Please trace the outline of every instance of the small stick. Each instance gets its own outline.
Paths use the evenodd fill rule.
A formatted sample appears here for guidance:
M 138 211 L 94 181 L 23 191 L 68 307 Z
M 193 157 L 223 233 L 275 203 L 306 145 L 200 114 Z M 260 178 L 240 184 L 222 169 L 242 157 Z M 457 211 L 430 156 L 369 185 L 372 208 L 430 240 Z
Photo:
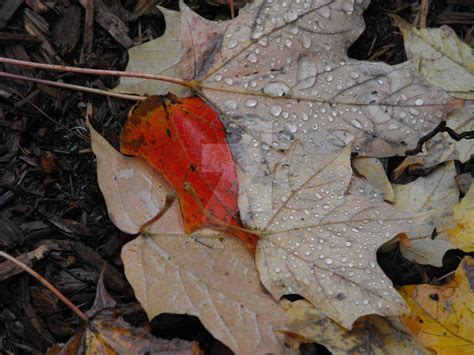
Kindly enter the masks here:
M 177 196 L 175 192 L 170 192 L 168 193 L 167 193 L 164 207 L 152 218 L 145 223 L 140 227 L 139 233 L 144 235 L 148 235 L 147 229 L 148 231 L 148 227 L 161 218 L 169 209 L 172 205 L 175 200 L 176 200 Z
M 139 96 L 116 93 L 111 92 L 103 90 L 76 85 L 35 78 L 19 75 L 9 73 L 0 71 L 0 77 L 4 77 L 13 79 L 18 80 L 22 80 L 60 88 L 91 93 L 105 96 L 114 97 L 120 99 L 130 100 L 137 101 L 143 101 L 146 97 Z
M 426 28 L 427 24 L 427 17 L 429 9 L 429 0 L 421 0 L 420 13 L 419 21 L 420 27 L 421 29 Z
M 89 319 L 87 315 L 83 312 L 68 299 L 56 288 L 43 277 L 35 271 L 20 261 L 5 252 L 0 251 L 0 255 L 6 259 L 12 262 L 24 270 L 40 282 L 53 293 L 67 306 L 77 315 L 87 323 Z
M 99 69 L 85 68 L 61 65 L 55 65 L 42 63 L 38 63 L 7 58 L 5 57 L 0 57 L 0 63 L 24 67 L 42 69 L 56 71 L 76 73 L 86 75 L 100 75 L 98 76 L 106 75 L 120 77 L 129 77 L 164 81 L 184 86 L 192 89 L 196 87 L 194 83 L 183 79 L 160 75 L 137 72 L 133 72 L 109 70 Z

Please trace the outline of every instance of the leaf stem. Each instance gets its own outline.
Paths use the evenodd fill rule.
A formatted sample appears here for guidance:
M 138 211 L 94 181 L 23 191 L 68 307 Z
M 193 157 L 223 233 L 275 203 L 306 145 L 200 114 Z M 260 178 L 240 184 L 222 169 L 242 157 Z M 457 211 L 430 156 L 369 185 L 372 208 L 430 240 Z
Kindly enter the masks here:
M 18 260 L 12 256 L 6 253 L 7 252 L 0 251 L 0 256 L 12 262 L 24 270 L 33 277 L 40 282 L 53 293 L 67 306 L 77 315 L 82 319 L 87 322 L 89 319 L 87 315 L 83 312 L 76 306 L 65 296 L 56 288 L 43 277 L 24 263 Z
M 106 75 L 120 77 L 129 77 L 147 79 L 163 81 L 172 83 L 194 89 L 195 85 L 192 81 L 189 81 L 179 78 L 140 72 L 133 72 L 110 70 L 75 67 L 74 66 L 56 65 L 18 60 L 4 57 L 0 57 L 0 63 L 24 67 L 49 70 L 82 74 L 87 75 Z
M 22 80 L 55 87 L 72 90 L 79 91 L 122 99 L 129 100 L 138 101 L 142 101 L 146 98 L 141 96 L 123 94 L 111 92 L 104 90 L 86 87 L 78 85 L 64 83 L 41 79 L 34 78 L 26 76 L 9 73 L 0 71 L 0 77 L 4 77 L 17 80 Z

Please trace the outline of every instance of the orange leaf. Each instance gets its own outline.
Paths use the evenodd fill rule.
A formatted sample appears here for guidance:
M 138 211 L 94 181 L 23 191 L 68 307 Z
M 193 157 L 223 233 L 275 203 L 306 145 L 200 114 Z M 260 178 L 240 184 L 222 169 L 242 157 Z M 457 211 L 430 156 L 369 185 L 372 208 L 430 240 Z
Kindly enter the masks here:
M 205 226 L 218 227 L 220 223 L 216 222 L 215 218 L 229 226 L 240 227 L 241 223 L 238 208 L 238 185 L 234 160 L 227 144 L 225 130 L 216 112 L 198 97 L 179 99 L 171 94 L 163 96 L 150 96 L 132 112 L 123 128 L 121 136 L 121 153 L 145 158 L 149 164 L 159 171 L 175 189 L 178 195 L 186 234 Z M 227 230 L 239 237 L 251 251 L 255 250 L 257 236 L 231 227 Z M 195 195 L 185 188 L 185 183 L 193 187 Z M 204 210 L 210 212 L 212 216 L 205 215 Z

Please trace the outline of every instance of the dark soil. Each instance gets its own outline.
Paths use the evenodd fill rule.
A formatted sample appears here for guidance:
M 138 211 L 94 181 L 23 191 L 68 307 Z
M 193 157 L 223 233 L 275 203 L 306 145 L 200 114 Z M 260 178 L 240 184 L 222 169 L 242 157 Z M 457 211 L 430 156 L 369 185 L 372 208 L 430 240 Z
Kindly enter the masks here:
M 133 325 L 145 325 L 147 319 L 124 276 L 120 253 L 121 247 L 133 238 L 117 230 L 108 218 L 106 207 L 97 183 L 95 162 L 84 121 L 86 105 L 91 102 L 95 109 L 94 126 L 116 146 L 121 126 L 133 102 L 124 101 L 18 81 L 0 79 L 0 249 L 16 256 L 44 247 L 46 252 L 31 261 L 32 266 L 83 310 L 89 309 L 93 302 L 99 273 L 106 263 L 105 281 L 108 289 L 119 304 L 119 313 Z M 0 1 L 0 56 L 26 60 L 98 68 L 124 70 L 127 62 L 127 49 L 96 23 L 93 27 L 93 46 L 89 53 L 83 39 L 85 12 L 77 0 L 28 1 L 29 6 L 21 2 L 3 26 L 1 22 L 7 15 L 4 4 L 16 1 Z M 28 354 L 45 352 L 52 344 L 65 341 L 74 334 L 79 324 L 76 316 L 25 272 L 10 276 L 0 273 L 0 353 Z M 349 51 L 352 58 L 386 61 L 391 65 L 406 60 L 401 35 L 388 14 L 396 13 L 414 24 L 420 11 L 416 0 L 374 0 L 365 14 L 367 29 Z M 153 4 L 177 9 L 177 1 L 138 1 L 149 6 L 143 13 L 136 11 L 137 0 L 105 0 L 106 7 L 119 17 L 128 28 L 130 37 L 136 45 L 161 35 L 165 28 L 163 17 Z M 405 260 L 396 249 L 388 253 L 379 255 L 379 263 L 396 285 L 427 282 L 438 283 L 439 278 L 455 269 L 463 254 L 458 251 L 448 252 L 443 268 L 417 265 Z M 210 335 L 195 317 L 164 314 L 151 321 L 152 333 L 163 338 L 179 338 L 198 341 L 205 352 L 223 353 L 224 347 Z M 432 0 L 427 25 L 434 28 L 442 23 L 451 24 L 459 35 L 472 45 L 474 41 L 474 6 L 458 5 L 464 1 Z M 8 66 L 0 69 L 14 73 L 104 89 L 115 87 L 117 79 L 22 69 Z M 229 15 L 229 8 L 209 6 L 204 0 L 187 1 L 197 12 L 210 19 L 226 19 Z M 325 351 L 321 346 L 305 345 L 304 352 L 311 353 Z M 458 166 L 459 172 L 473 172 L 473 162 Z M 400 160 L 387 158 L 387 166 L 392 170 Z M 470 15 L 463 20 L 459 13 Z

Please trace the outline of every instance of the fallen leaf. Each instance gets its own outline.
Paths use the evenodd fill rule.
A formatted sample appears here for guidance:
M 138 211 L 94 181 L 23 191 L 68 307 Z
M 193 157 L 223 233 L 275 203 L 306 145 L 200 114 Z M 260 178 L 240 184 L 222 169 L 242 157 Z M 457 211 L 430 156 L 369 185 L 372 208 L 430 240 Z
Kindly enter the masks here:
M 162 313 L 177 313 L 197 316 L 212 335 L 238 354 L 282 353 L 285 349 L 283 337 L 275 332 L 284 326 L 286 319 L 285 313 L 260 284 L 253 257 L 239 241 L 227 235 L 219 235 L 210 231 L 200 231 L 190 236 L 183 233 L 179 225 L 173 222 L 179 217 L 179 210 L 176 205 L 164 215 L 157 224 L 162 226 L 162 231 L 149 237 L 139 237 L 122 248 L 122 258 L 125 268 L 125 273 L 133 288 L 137 297 L 150 319 Z
M 137 234 L 141 226 L 158 214 L 163 207 L 165 200 L 161 200 L 156 196 L 160 196 L 167 191 L 172 191 L 169 186 L 156 170 L 147 164 L 143 159 L 126 157 L 113 148 L 92 126 L 88 120 L 87 125 L 90 132 L 92 149 L 96 157 L 97 163 L 97 175 L 99 188 L 106 199 L 108 215 L 116 227 L 128 234 Z M 154 232 L 153 226 L 150 226 L 149 232 Z
M 385 318 L 374 315 L 363 317 L 356 321 L 352 329 L 348 331 L 327 317 L 307 301 L 301 300 L 287 304 L 289 320 L 284 332 L 304 342 L 316 342 L 325 346 L 333 354 L 430 354 L 405 328 L 397 317 L 389 317 Z
M 413 182 L 403 185 L 392 184 L 395 195 L 395 200 L 394 207 L 402 211 L 414 213 L 429 213 L 430 215 L 425 224 L 420 224 L 417 228 L 413 228 L 408 235 L 410 240 L 410 245 L 409 249 L 402 244 L 400 248 L 401 253 L 408 259 L 421 264 L 428 264 L 440 267 L 443 263 L 443 257 L 446 252 L 451 249 L 455 249 L 447 233 L 449 229 L 454 226 L 454 216 L 453 209 L 459 198 L 459 192 L 455 179 L 456 173 L 456 169 L 452 161 L 439 166 L 435 171 L 425 177 L 420 177 Z
M 419 29 L 396 16 L 395 19 L 403 35 L 408 58 L 419 58 L 419 71 L 427 81 L 432 84 L 447 90 L 451 95 L 466 99 L 474 99 L 474 60 L 473 49 L 459 38 L 456 34 L 454 30 L 447 26 L 442 26 L 438 28 Z
M 466 252 L 474 252 L 474 185 L 471 186 L 461 202 L 454 206 L 454 213 L 456 224 L 455 228 L 448 230 L 449 237 L 454 245 L 458 248 Z
M 392 202 L 394 201 L 394 195 L 391 183 L 389 181 L 384 168 L 380 160 L 376 158 L 364 157 L 357 157 L 352 160 L 352 164 L 359 174 L 362 175 L 366 182 L 371 185 L 375 187 L 383 193 L 383 198 L 385 201 Z
M 259 188 L 249 192 L 241 191 L 240 206 L 260 206 L 261 210 L 245 208 L 253 214 L 243 217 L 261 231 L 256 255 L 257 267 L 264 285 L 277 300 L 284 294 L 299 294 L 315 305 L 329 317 L 349 329 L 358 317 L 368 314 L 395 315 L 402 313 L 405 306 L 393 288 L 391 282 L 377 265 L 376 252 L 380 246 L 400 233 L 409 229 L 414 215 L 397 211 L 384 202 L 357 195 L 345 195 L 352 173 L 350 166 L 350 145 L 337 154 L 307 155 L 300 144 L 291 150 L 278 164 L 273 175 L 268 176 L 270 183 L 263 181 L 262 186 L 270 186 L 270 189 Z M 270 206 L 260 205 L 267 195 L 272 197 Z
M 175 11 L 169 10 L 160 6 L 156 6 L 163 14 L 166 24 L 166 29 L 164 34 L 158 38 L 137 46 L 128 49 L 129 61 L 125 71 L 132 71 L 153 74 L 157 74 L 174 77 L 181 77 L 181 71 L 180 63 L 181 55 L 180 35 L 181 27 L 181 14 Z M 156 80 L 149 80 L 137 78 L 121 77 L 119 85 L 112 90 L 117 92 L 141 95 L 164 95 L 171 91 L 179 96 L 184 95 L 190 91 L 182 86 Z
M 163 217 L 148 228 L 149 238 L 141 236 L 124 246 L 122 253 L 126 276 L 133 288 L 136 296 L 151 319 L 162 312 L 196 315 L 213 335 L 237 353 L 273 352 L 281 353 L 284 348 L 282 336 L 272 331 L 283 328 L 286 318 L 284 311 L 261 286 L 252 256 L 239 240 L 213 231 L 201 230 L 189 236 L 183 233 L 184 225 L 176 203 Z M 113 211 L 113 222 L 119 229 L 137 233 L 142 225 L 163 208 L 166 194 L 171 188 L 140 158 L 123 156 L 118 152 L 89 125 L 91 131 L 92 147 L 97 157 L 98 181 L 109 211 Z M 133 175 L 122 173 L 134 168 Z
M 408 328 L 424 345 L 440 354 L 474 354 L 474 344 L 472 337 L 474 330 L 474 294 L 473 287 L 474 259 L 466 255 L 460 264 L 452 281 L 442 286 L 435 286 L 426 284 L 405 286 L 399 290 L 411 309 L 410 313 L 401 317 L 402 320 Z
M 183 354 L 201 354 L 201 351 L 197 343 L 177 339 L 167 340 L 156 338 L 143 328 L 139 327 L 133 327 L 121 318 L 114 315 L 113 309 L 116 305 L 115 301 L 106 290 L 101 276 L 99 280 L 95 301 L 90 311 L 88 311 L 89 321 L 80 328 L 76 334 L 63 346 L 57 345 L 48 350 L 47 354 L 112 354 Z
M 406 157 L 404 161 L 395 169 L 394 173 L 399 176 L 408 166 L 415 165 L 421 165 L 426 168 L 432 167 L 444 162 L 454 160 L 458 160 L 463 163 L 469 160 L 474 153 L 474 145 L 471 140 L 467 139 L 456 141 L 450 137 L 448 133 L 443 133 L 437 135 L 424 144 L 422 152 L 416 155 Z M 460 134 L 464 132 L 474 131 L 474 106 L 470 105 L 456 110 L 449 114 L 447 121 L 447 127 L 453 129 L 456 133 Z
M 184 221 L 184 232 L 190 233 L 204 226 L 214 226 L 222 229 L 222 225 L 227 225 L 241 227 L 241 223 L 237 204 L 238 198 L 238 185 L 235 164 L 227 144 L 225 130 L 216 112 L 198 97 L 179 99 L 171 94 L 164 96 L 150 96 L 133 110 L 123 128 L 120 140 L 121 153 L 145 158 L 148 163 L 160 172 L 177 192 Z M 230 232 L 243 240 L 250 250 L 255 251 L 257 236 L 243 231 L 229 228 Z M 212 214 L 212 218 L 204 214 L 204 210 Z M 221 225 L 216 225 L 216 218 L 220 221 Z M 195 192 L 189 191 L 190 185 Z
M 390 156 L 404 153 L 407 149 L 414 148 L 419 138 L 432 130 L 453 107 L 453 101 L 441 90 L 427 85 L 418 73 L 416 62 L 407 62 L 396 66 L 350 59 L 345 51 L 364 29 L 362 14 L 369 1 L 323 0 L 308 2 L 269 2 L 257 0 L 243 8 L 236 19 L 217 24 L 199 17 L 181 2 L 182 24 L 193 23 L 188 28 L 200 28 L 199 32 L 181 31 L 183 78 L 199 80 L 201 94 L 221 112 L 225 114 L 227 123 L 232 123 L 255 138 L 256 148 L 253 144 L 235 149 L 235 155 L 241 154 L 246 160 L 262 158 L 262 144 L 279 149 L 287 149 L 295 139 L 301 141 L 308 153 L 337 152 L 355 137 L 353 149 L 363 155 Z M 202 37 L 206 39 L 206 47 L 200 42 Z

